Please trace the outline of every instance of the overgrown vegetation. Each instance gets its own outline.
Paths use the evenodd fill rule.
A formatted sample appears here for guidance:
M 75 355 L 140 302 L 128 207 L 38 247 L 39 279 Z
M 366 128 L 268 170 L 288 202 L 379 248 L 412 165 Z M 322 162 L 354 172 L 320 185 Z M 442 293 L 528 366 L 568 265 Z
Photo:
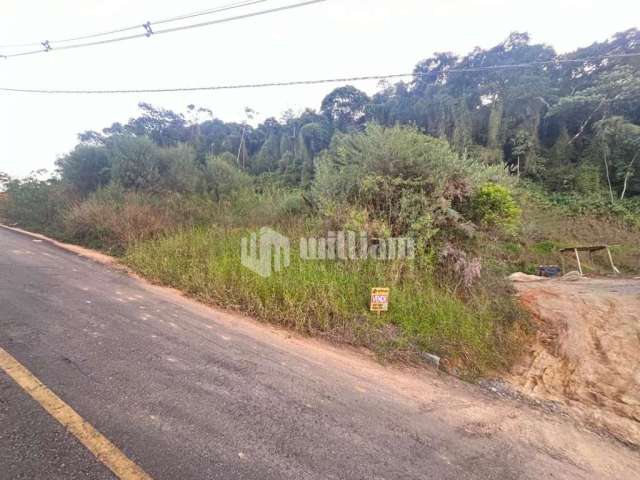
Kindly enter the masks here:
M 301 261 L 295 246 L 290 267 L 265 279 L 240 267 L 239 240 L 250 232 L 241 229 L 225 230 L 216 227 L 198 228 L 136 245 L 128 252 L 126 262 L 151 280 L 178 287 L 204 301 L 247 312 L 261 319 L 287 326 L 305 333 L 321 335 L 337 341 L 370 347 L 387 358 L 409 358 L 416 361 L 424 351 L 445 356 L 450 367 L 466 367 L 460 372 L 469 373 L 506 365 L 509 353 L 500 341 L 515 333 L 509 329 L 513 318 L 496 320 L 496 309 L 487 296 L 476 294 L 463 301 L 453 292 L 438 284 L 428 269 L 414 268 L 405 262 L 385 263 L 373 260 L 354 262 Z M 368 299 L 372 285 L 386 285 L 392 288 L 392 307 L 389 313 L 379 317 L 368 312 Z
M 640 197 L 640 88 L 637 59 L 621 56 L 597 62 L 592 57 L 640 51 L 640 32 L 631 30 L 565 56 L 571 63 L 547 63 L 557 56 L 549 46 L 530 44 L 528 35 L 515 33 L 500 45 L 461 57 L 443 53 L 417 64 L 413 82 L 387 85 L 372 98 L 352 86 L 337 88 L 323 100 L 320 112 L 286 113 L 281 120 L 270 118 L 255 127 L 213 119 L 210 111 L 189 106 L 187 116 L 141 104 L 143 115 L 100 131 L 83 132 L 78 147 L 58 160 L 56 176 L 13 179 L 0 175 L 7 197 L 0 202 L 0 214 L 10 223 L 120 255 L 132 267 L 153 280 L 179 288 L 207 302 L 246 311 L 262 319 L 343 342 L 369 347 L 386 357 L 419 360 L 426 352 L 442 355 L 448 368 L 470 375 L 506 367 L 529 328 L 503 277 L 516 270 L 534 273 L 538 264 L 561 263 L 558 248 L 576 243 L 616 243 L 615 258 L 625 273 L 639 271 Z M 301 261 L 295 250 L 297 237 L 324 236 L 328 230 L 365 232 L 374 241 L 405 235 L 416 240 L 416 259 L 345 261 Z M 262 226 L 269 226 L 295 240 L 291 266 L 265 279 L 240 266 L 240 239 Z M 379 317 L 368 312 L 368 293 L 373 286 L 391 286 L 391 311 Z M 479 66 L 501 66 L 536 62 L 528 69 L 473 70 Z M 597 271 L 606 264 L 597 258 L 584 266 Z M 463 75 L 452 69 L 472 69 Z

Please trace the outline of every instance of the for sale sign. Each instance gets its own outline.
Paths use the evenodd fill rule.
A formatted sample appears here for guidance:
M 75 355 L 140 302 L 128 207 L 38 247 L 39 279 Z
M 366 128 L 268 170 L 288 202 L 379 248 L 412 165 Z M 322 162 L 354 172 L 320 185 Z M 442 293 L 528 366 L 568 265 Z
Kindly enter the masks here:
M 389 296 L 390 288 L 372 288 L 371 295 L 370 311 L 377 312 L 388 311 L 389 301 Z

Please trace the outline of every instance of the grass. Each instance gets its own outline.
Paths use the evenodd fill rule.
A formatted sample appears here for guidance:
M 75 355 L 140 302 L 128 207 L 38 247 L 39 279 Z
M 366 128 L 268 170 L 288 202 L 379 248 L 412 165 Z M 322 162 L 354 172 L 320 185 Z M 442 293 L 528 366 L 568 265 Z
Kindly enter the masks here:
M 265 279 L 242 267 L 240 261 L 240 239 L 266 221 L 293 239 L 322 229 L 322 224 L 302 215 L 275 214 L 276 200 L 258 214 L 247 206 L 248 217 L 230 211 L 217 226 L 192 227 L 130 244 L 124 260 L 136 271 L 155 282 L 177 288 L 204 302 L 245 312 L 263 321 L 278 324 L 305 334 L 322 336 L 338 342 L 368 347 L 385 359 L 419 360 L 426 352 L 443 356 L 443 364 L 451 371 L 471 376 L 506 368 L 530 333 L 527 317 L 518 306 L 505 277 L 516 270 L 534 274 L 539 264 L 561 264 L 559 248 L 573 244 L 598 243 L 621 244 L 613 250 L 615 261 L 624 273 L 636 273 L 640 267 L 640 252 L 637 247 L 638 227 L 616 216 L 601 214 L 597 211 L 573 211 L 522 189 L 517 200 L 523 212 L 519 231 L 478 233 L 474 255 L 482 258 L 483 280 L 470 291 L 460 292 L 451 289 L 455 282 L 434 274 L 433 260 L 423 256 L 414 261 L 382 262 L 301 261 L 294 246 L 289 267 Z M 370 288 L 391 287 L 390 311 L 378 317 L 368 311 Z M 608 259 L 594 256 L 593 262 L 586 258 L 583 267 L 589 272 L 609 272 Z M 566 258 L 567 268 L 572 269 L 572 258 Z
M 640 271 L 639 226 L 626 215 L 608 215 L 599 207 L 583 202 L 576 206 L 571 198 L 550 199 L 531 188 L 521 188 L 517 200 L 523 214 L 520 228 L 507 231 L 480 230 L 464 246 L 470 256 L 482 259 L 482 278 L 471 290 L 458 289 L 459 281 L 442 274 L 436 254 L 419 256 L 415 261 L 381 262 L 300 261 L 294 244 L 291 266 L 265 280 L 240 265 L 240 239 L 261 226 L 273 226 L 293 239 L 314 234 L 330 227 L 322 217 L 308 210 L 299 192 L 265 191 L 259 194 L 250 191 L 218 203 L 200 196 L 154 195 L 108 189 L 59 211 L 42 207 L 59 203 L 47 202 L 40 183 L 14 201 L 14 218 L 27 228 L 122 256 L 124 261 L 143 276 L 158 283 L 177 288 L 202 301 L 247 313 L 261 320 L 342 343 L 367 347 L 388 360 L 420 361 L 425 353 L 438 354 L 449 371 L 471 376 L 508 368 L 512 359 L 531 332 L 505 277 L 516 270 L 534 274 L 539 264 L 561 264 L 558 248 L 575 244 L 598 243 L 621 244 L 613 250 L 614 260 L 623 273 L 636 274 Z M 371 287 L 391 287 L 391 310 L 379 317 L 367 311 Z M 588 273 L 610 271 L 606 256 L 594 256 L 593 262 L 585 256 L 583 266 Z M 47 187 L 46 198 L 58 199 L 57 185 Z M 571 257 L 566 258 L 568 270 L 574 268 Z M 38 208 L 29 208 L 36 198 Z
M 431 276 L 408 261 L 393 263 L 374 261 L 345 262 L 335 261 L 301 261 L 294 247 L 289 267 L 265 279 L 242 267 L 240 263 L 240 239 L 249 233 L 245 230 L 211 227 L 190 229 L 133 245 L 125 256 L 125 262 L 136 271 L 155 282 L 177 288 L 205 302 L 246 312 L 261 320 L 279 324 L 303 333 L 324 336 L 337 341 L 370 348 L 385 358 L 419 359 L 422 353 L 434 353 L 444 357 L 448 367 L 469 374 L 476 374 L 504 363 L 506 353 L 501 336 L 496 334 L 498 323 L 494 304 L 481 296 L 463 300 L 456 295 L 437 285 Z M 370 289 L 377 286 L 391 286 L 391 310 L 379 316 L 368 311 Z

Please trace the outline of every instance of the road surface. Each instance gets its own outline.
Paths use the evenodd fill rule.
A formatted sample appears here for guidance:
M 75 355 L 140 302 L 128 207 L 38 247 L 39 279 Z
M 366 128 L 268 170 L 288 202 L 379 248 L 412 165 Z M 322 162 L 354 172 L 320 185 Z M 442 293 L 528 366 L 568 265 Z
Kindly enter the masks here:
M 364 352 L 349 351 L 293 335 L 239 316 L 204 307 L 164 288 L 154 287 L 119 270 L 63 250 L 47 242 L 0 228 L 0 347 L 45 385 L 29 392 L 0 367 L 0 477 L 34 479 L 114 478 L 110 469 L 68 431 L 34 397 L 34 392 L 50 391 L 117 447 L 118 451 L 154 479 L 407 479 L 638 478 L 640 454 L 606 437 L 593 433 L 558 415 L 511 400 L 434 372 L 380 366 Z

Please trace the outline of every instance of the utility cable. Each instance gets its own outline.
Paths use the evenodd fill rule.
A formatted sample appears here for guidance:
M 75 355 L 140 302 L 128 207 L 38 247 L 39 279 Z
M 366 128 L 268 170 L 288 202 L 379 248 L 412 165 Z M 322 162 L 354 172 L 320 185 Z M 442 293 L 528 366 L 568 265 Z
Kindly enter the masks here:
M 184 92 L 246 89 L 308 85 L 314 85 L 334 83 L 344 83 L 360 81 L 385 80 L 413 77 L 431 76 L 433 72 L 417 73 L 406 73 L 346 77 L 338 78 L 257 83 L 188 87 L 182 87 L 147 89 L 111 89 L 95 90 L 29 89 L 0 87 L 0 92 L 51 94 L 127 94 Z M 640 57 L 640 52 L 636 53 L 614 54 L 575 59 L 557 58 L 553 60 L 526 63 L 462 68 L 454 68 L 443 70 L 443 74 L 474 73 L 489 71 L 527 68 L 572 63 L 579 63 L 599 61 L 607 59 Z
M 209 11 L 197 12 L 155 22 L 149 22 L 133 27 L 128 27 L 117 30 L 78 37 L 74 39 L 59 40 L 58 43 L 69 42 L 74 40 L 95 38 L 116 33 L 121 33 L 135 29 L 145 28 L 145 32 L 107 39 L 68 45 L 57 46 L 55 41 L 47 41 L 36 43 L 26 44 L 22 46 L 43 46 L 44 48 L 22 52 L 4 54 L 0 54 L 0 58 L 10 58 L 43 53 L 54 51 L 65 50 L 99 45 L 106 44 L 179 31 L 235 21 L 279 12 L 324 2 L 329 0 L 312 0 L 265 10 L 258 11 L 226 18 L 156 30 L 150 28 L 154 25 L 172 22 L 179 20 L 252 5 L 265 2 L 269 0 L 253 0 L 233 4 Z
M 199 16 L 212 14 L 237 8 L 240 8 L 266 2 L 267 0 L 245 0 L 245 1 L 224 5 L 216 8 L 185 14 L 178 16 L 151 22 L 146 22 L 155 25 L 178 21 Z M 80 36 L 69 38 L 53 40 L 49 40 L 49 43 L 64 43 L 105 36 L 128 31 L 140 29 L 144 24 L 138 24 L 129 27 L 125 27 L 113 30 Z M 37 46 L 41 46 L 42 42 L 33 42 L 29 43 L 0 45 L 0 49 Z

